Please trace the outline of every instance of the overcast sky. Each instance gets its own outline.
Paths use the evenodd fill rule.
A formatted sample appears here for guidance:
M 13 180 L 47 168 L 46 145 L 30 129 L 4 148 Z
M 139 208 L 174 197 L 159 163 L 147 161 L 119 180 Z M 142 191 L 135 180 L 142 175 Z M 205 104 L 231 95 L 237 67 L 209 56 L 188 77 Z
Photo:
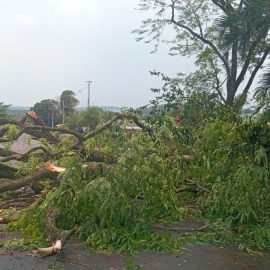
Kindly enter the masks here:
M 63 90 L 70 89 L 76 93 L 82 107 L 87 104 L 87 95 L 86 80 L 92 80 L 91 105 L 129 106 L 136 107 L 146 104 L 152 97 L 150 88 L 160 85 L 159 81 L 149 75 L 149 71 L 156 69 L 172 75 L 178 72 L 189 72 L 192 68 L 191 61 L 184 58 L 168 56 L 168 48 L 164 47 L 160 48 L 157 54 L 150 54 L 153 45 L 149 46 L 143 43 L 136 43 L 135 36 L 130 32 L 140 25 L 141 20 L 147 18 L 147 14 L 136 10 L 138 0 L 8 0 L 0 0 L 0 92 L 1 96 L 0 101 L 17 106 L 21 105 L 30 106 L 36 102 L 46 98 L 58 98 Z

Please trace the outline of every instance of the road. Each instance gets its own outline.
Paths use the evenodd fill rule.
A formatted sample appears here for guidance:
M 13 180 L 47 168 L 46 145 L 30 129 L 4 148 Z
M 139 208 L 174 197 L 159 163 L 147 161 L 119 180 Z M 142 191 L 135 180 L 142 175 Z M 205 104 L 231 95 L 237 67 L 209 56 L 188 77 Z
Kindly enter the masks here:
M 194 246 L 185 246 L 181 253 L 177 254 L 162 254 L 142 252 L 136 257 L 131 258 L 133 262 L 145 270 L 270 270 L 270 256 L 256 257 L 252 257 L 247 254 L 232 247 L 220 247 L 212 245 L 196 245 Z M 65 270 L 76 270 L 80 269 L 97 270 L 120 270 L 124 269 L 127 257 L 122 255 L 113 254 L 113 255 L 93 253 L 84 248 L 72 245 L 68 245 L 62 254 L 45 258 L 39 257 L 31 252 L 20 251 L 0 251 L 0 270 L 47 270 L 49 265 L 53 265 L 56 262 L 63 264 Z

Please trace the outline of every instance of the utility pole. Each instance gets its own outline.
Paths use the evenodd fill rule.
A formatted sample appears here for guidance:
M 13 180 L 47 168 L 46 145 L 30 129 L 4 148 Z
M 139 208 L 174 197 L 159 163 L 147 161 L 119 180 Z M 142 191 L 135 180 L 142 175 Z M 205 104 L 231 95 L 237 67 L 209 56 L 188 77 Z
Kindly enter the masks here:
M 90 106 L 90 88 L 92 81 L 86 81 L 86 82 L 88 85 L 88 109 Z
M 65 119 L 65 103 L 63 98 L 62 105 L 63 111 L 62 109 L 63 117 L 63 121 L 62 121 L 64 125 Z
M 54 127 L 54 108 L 52 111 L 52 127 Z

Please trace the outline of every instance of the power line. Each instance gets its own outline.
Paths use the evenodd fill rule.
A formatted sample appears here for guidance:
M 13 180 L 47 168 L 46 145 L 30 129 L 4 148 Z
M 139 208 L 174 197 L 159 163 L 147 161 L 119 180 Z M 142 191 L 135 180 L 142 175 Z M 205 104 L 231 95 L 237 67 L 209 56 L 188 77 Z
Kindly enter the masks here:
M 80 88 L 80 89 L 75 92 L 76 95 L 81 94 L 85 89 L 86 91 L 87 85 L 84 85 L 84 86 Z

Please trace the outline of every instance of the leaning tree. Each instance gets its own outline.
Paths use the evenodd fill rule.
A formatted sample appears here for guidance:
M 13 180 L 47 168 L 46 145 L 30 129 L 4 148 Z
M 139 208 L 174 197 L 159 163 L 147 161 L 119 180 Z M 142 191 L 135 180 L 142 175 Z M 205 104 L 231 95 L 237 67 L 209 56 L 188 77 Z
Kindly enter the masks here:
M 192 56 L 196 58 L 195 64 L 199 69 L 188 76 L 188 82 L 192 84 L 195 89 L 198 83 L 203 90 L 215 92 L 224 104 L 238 108 L 244 105 L 251 90 L 252 85 L 260 69 L 262 69 L 270 50 L 269 29 L 270 31 L 270 2 L 266 0 L 146 0 L 140 0 L 140 6 L 141 10 L 148 11 L 155 10 L 155 16 L 143 21 L 142 26 L 133 32 L 138 33 L 138 41 L 143 40 L 148 43 L 156 40 L 156 49 L 164 36 L 172 36 L 171 33 L 166 33 L 166 28 L 171 27 L 174 31 L 173 37 L 164 40 L 172 45 L 170 51 L 172 55 Z

